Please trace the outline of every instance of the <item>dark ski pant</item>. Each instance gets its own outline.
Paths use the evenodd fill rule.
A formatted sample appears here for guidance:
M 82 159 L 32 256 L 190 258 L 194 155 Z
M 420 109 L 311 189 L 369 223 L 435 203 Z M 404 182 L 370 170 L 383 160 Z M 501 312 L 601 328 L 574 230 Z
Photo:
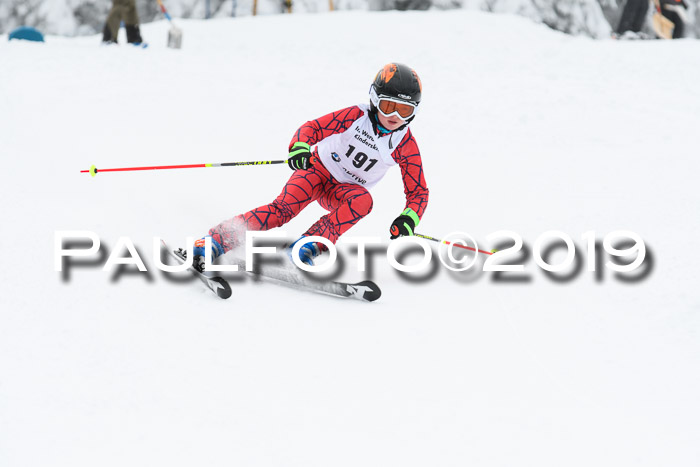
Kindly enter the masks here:
M 339 237 L 369 213 L 373 206 L 373 200 L 368 190 L 358 184 L 340 183 L 334 179 L 319 160 L 308 170 L 298 170 L 293 173 L 280 194 L 273 202 L 227 220 L 209 230 L 209 234 L 222 245 L 225 251 L 229 251 L 242 243 L 245 239 L 245 230 L 261 231 L 268 230 L 286 224 L 312 202 L 316 201 L 330 213 L 322 217 L 305 232 L 303 236 L 321 236 L 336 244 Z
M 627 31 L 640 32 L 646 19 L 646 15 L 648 10 L 649 4 L 649 0 L 628 0 L 624 7 L 617 30 L 617 34 L 623 34 Z
M 113 0 L 111 9 L 108 15 L 103 31 L 103 42 L 117 42 L 118 34 L 121 22 L 124 22 L 127 35 L 127 42 L 132 43 L 139 43 L 143 42 L 140 34 L 138 14 L 136 8 L 135 0 Z
M 679 39 L 684 37 L 684 23 L 680 15 L 676 11 L 672 11 L 662 8 L 662 15 L 674 23 L 674 26 L 672 38 L 675 39 Z

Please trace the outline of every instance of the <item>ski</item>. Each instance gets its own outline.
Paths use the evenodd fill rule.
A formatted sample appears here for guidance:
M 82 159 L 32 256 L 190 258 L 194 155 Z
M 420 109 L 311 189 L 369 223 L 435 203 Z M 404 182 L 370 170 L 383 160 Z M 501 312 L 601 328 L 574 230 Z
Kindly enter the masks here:
M 245 261 L 230 255 L 227 262 L 238 265 L 240 271 L 244 271 L 254 277 L 266 279 L 270 282 L 297 289 L 303 289 L 327 295 L 345 298 L 355 299 L 367 302 L 372 302 L 380 298 L 381 291 L 377 284 L 372 281 L 367 280 L 356 283 L 350 283 L 334 281 L 315 281 L 304 276 L 299 270 L 280 267 L 267 266 L 255 271 L 245 271 Z M 193 267 L 186 268 L 201 280 L 211 290 L 221 298 L 225 299 L 230 297 L 232 293 L 231 287 L 225 279 L 206 272 L 202 273 L 193 268 Z M 165 242 L 161 240 L 161 248 L 166 251 L 182 265 L 186 260 L 186 251 L 181 248 L 172 251 Z
M 213 292 L 219 297 L 223 299 L 228 299 L 232 294 L 231 288 L 227 281 L 221 277 L 206 273 L 206 272 L 203 273 L 190 266 L 186 269 L 197 277 Z M 185 251 L 179 247 L 177 250 L 171 250 L 165 242 L 161 239 L 161 250 L 165 251 L 172 257 L 181 264 L 186 263 L 186 258 Z
M 267 279 L 271 281 L 294 288 L 300 288 L 314 292 L 338 297 L 354 299 L 369 302 L 375 301 L 381 297 L 381 290 L 377 284 L 372 281 L 367 280 L 356 283 L 350 283 L 334 281 L 317 281 L 308 278 L 298 270 L 279 267 L 273 267 L 267 266 L 255 271 L 247 272 L 251 275 Z M 245 270 L 245 261 L 236 258 L 232 258 L 233 262 L 239 266 L 239 270 Z

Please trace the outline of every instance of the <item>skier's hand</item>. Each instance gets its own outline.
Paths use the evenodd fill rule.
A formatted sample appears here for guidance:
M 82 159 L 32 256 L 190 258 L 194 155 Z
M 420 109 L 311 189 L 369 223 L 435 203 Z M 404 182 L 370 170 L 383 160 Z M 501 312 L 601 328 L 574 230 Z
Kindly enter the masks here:
M 402 236 L 410 236 L 414 235 L 414 230 L 420 220 L 417 214 L 411 208 L 407 208 L 401 215 L 394 220 L 390 227 L 390 232 L 392 240 Z
M 289 167 L 293 170 L 307 170 L 313 163 L 313 158 L 311 153 L 309 144 L 302 142 L 295 142 L 289 153 L 288 162 Z

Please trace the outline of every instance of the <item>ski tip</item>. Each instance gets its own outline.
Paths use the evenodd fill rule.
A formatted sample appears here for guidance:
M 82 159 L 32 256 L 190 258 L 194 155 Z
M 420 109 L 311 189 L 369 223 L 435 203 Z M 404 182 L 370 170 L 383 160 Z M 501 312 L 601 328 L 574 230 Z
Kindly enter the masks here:
M 214 290 L 218 297 L 223 299 L 227 299 L 231 297 L 232 291 L 230 286 L 227 281 L 220 277 L 216 276 L 217 277 L 212 277 L 208 279 L 210 282 L 214 282 L 218 285 L 212 286 L 212 290 Z
M 368 280 L 367 281 L 363 281 L 353 285 L 358 295 L 362 292 L 361 298 L 366 301 L 372 302 L 375 301 L 381 297 L 381 290 L 375 282 Z

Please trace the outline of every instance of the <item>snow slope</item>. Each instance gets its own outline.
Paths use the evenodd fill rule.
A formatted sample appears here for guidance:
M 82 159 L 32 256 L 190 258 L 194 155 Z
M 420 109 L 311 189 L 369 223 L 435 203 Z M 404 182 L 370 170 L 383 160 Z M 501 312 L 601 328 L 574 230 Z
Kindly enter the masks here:
M 697 466 L 699 461 L 700 309 L 695 241 L 698 228 L 697 154 L 699 47 L 696 41 L 620 42 L 573 38 L 520 18 L 464 11 L 375 13 L 355 12 L 182 22 L 184 45 L 180 52 L 166 49 L 166 22 L 143 26 L 150 48 L 98 47 L 99 38 L 48 38 L 45 44 L 0 41 L 3 71 L 0 75 L 0 237 L 10 260 L 0 273 L 0 466 L 166 465 L 403 466 Z M 654 259 L 645 280 L 625 283 L 605 269 L 600 280 L 584 269 L 564 284 L 547 278 L 529 255 L 524 265 L 529 282 L 495 283 L 491 273 L 454 275 L 441 266 L 428 280 L 410 281 L 398 276 L 378 254 L 371 275 L 383 288 L 384 296 L 374 304 L 335 299 L 243 279 L 234 281 L 234 297 L 220 301 L 198 283 L 176 283 L 154 270 L 151 241 L 157 234 L 176 244 L 235 214 L 272 200 L 290 173 L 282 166 L 85 175 L 81 168 L 283 159 L 292 133 L 304 121 L 367 99 L 369 82 L 384 62 L 407 62 L 421 73 L 425 101 L 413 128 L 422 152 L 432 200 L 419 230 L 438 237 L 457 230 L 468 232 L 487 248 L 486 235 L 503 228 L 519 233 L 530 248 L 541 233 L 554 229 L 568 233 L 583 248 L 582 233 L 595 229 L 599 239 L 617 228 L 637 232 L 645 241 Z M 69 280 L 54 270 L 54 233 L 60 230 L 94 230 L 111 251 L 120 235 L 132 238 L 151 270 L 151 274 L 102 272 L 99 267 L 70 268 Z M 374 189 L 375 210 L 349 233 L 386 237 L 387 226 L 404 207 L 398 168 Z M 323 211 L 313 205 L 284 228 L 290 238 L 304 231 Z M 351 254 L 342 279 L 361 280 Z

